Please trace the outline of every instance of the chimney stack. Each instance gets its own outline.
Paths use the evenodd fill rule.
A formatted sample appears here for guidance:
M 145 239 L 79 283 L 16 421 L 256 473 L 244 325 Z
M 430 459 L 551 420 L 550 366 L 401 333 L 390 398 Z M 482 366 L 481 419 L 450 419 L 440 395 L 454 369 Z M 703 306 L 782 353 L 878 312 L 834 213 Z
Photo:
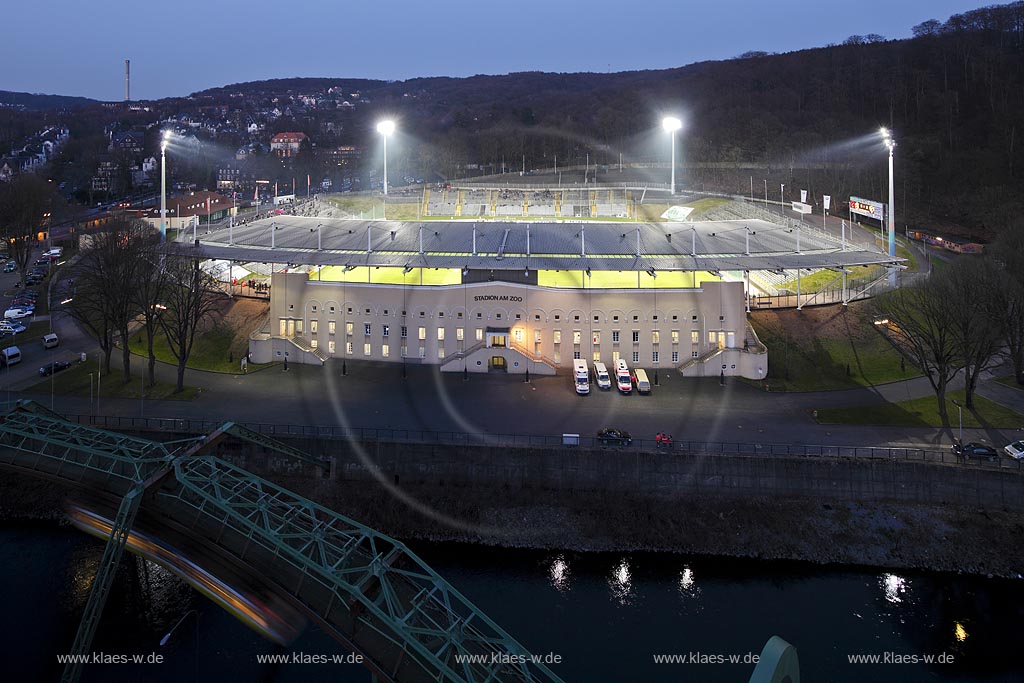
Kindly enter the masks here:
M 126 59 L 125 62 L 125 102 L 130 101 L 130 60 Z

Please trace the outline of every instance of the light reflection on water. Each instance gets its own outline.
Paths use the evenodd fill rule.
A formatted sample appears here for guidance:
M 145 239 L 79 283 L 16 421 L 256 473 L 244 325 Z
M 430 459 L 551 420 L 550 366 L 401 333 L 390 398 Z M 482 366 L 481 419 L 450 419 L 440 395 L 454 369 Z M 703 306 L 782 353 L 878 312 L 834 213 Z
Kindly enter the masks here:
M 562 593 L 566 593 L 570 590 L 571 584 L 571 572 L 569 564 L 563 555 L 559 553 L 552 561 L 548 572 L 551 585 L 557 590 Z
M 618 564 L 613 568 L 611 573 L 608 578 L 608 584 L 614 600 L 620 605 L 625 606 L 632 604 L 635 597 L 635 590 L 633 584 L 633 578 L 629 563 L 626 558 L 622 558 Z
M 894 574 L 887 573 L 880 576 L 880 583 L 883 589 L 885 600 L 891 603 L 898 604 L 909 598 L 908 594 L 910 587 L 910 582 L 904 578 Z

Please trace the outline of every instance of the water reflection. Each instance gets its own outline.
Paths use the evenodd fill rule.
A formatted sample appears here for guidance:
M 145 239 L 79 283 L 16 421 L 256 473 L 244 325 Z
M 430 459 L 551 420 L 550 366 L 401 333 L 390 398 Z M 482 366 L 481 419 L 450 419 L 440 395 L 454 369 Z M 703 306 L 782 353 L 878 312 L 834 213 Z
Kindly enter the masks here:
M 968 635 L 967 631 L 961 623 L 955 622 L 954 633 L 955 637 L 958 642 L 963 642 L 967 639 Z
M 552 586 L 560 592 L 568 592 L 570 585 L 571 574 L 569 565 L 564 556 L 565 555 L 559 554 L 552 561 L 548 571 L 549 581 Z
M 683 570 L 679 573 L 678 588 L 679 596 L 687 600 L 697 600 L 701 595 L 701 588 L 697 585 L 695 575 L 692 569 L 689 565 L 684 565 Z
M 614 567 L 608 579 L 609 586 L 612 592 L 613 598 L 621 605 L 631 605 L 635 595 L 635 590 L 633 584 L 632 573 L 628 562 L 624 557 L 615 568 Z
M 909 583 L 906 579 L 894 574 L 883 574 L 880 580 L 886 601 L 894 604 L 898 604 L 903 602 L 909 590 Z

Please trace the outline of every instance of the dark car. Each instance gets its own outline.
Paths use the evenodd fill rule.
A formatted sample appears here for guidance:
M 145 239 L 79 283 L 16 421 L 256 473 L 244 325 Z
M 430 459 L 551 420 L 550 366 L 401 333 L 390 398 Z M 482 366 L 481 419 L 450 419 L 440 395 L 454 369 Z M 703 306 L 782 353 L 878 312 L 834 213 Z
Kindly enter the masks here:
M 70 367 L 70 363 L 65 361 L 54 361 L 43 366 L 39 370 L 40 376 L 48 376 L 64 370 Z
M 597 433 L 598 440 L 604 445 L 629 445 L 632 440 L 630 433 L 626 431 L 612 428 L 606 428 Z
M 994 460 L 998 458 L 998 453 L 995 448 L 982 444 L 972 442 L 962 445 L 954 443 L 950 450 L 958 457 Z

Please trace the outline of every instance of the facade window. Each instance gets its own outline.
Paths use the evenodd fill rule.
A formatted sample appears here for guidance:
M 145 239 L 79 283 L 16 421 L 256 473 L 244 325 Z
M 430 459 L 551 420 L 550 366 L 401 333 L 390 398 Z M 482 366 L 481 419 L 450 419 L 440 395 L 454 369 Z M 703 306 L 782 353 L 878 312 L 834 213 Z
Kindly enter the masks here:
M 600 331 L 596 331 L 594 332 L 593 333 L 593 344 L 598 345 L 596 344 L 600 344 Z
M 311 320 L 310 323 L 310 330 L 311 334 L 317 334 L 318 332 L 318 321 L 316 320 Z
M 336 345 L 335 341 L 332 339 L 328 341 L 328 350 L 331 355 L 335 354 L 336 350 Z
M 639 318 L 638 315 L 633 315 L 632 318 L 633 322 L 637 322 Z
M 599 315 L 594 315 L 594 322 L 599 322 Z
M 580 316 L 579 315 L 575 315 L 574 317 L 574 321 L 578 322 L 580 320 Z
M 573 330 L 573 344 L 578 345 L 581 343 L 581 330 Z
M 383 316 L 387 317 L 389 315 L 389 311 L 386 309 L 384 309 L 383 312 Z
M 674 364 L 679 362 L 679 352 L 677 351 L 672 351 L 671 356 L 671 362 Z
M 619 316 L 616 315 L 612 317 L 614 322 L 618 322 L 619 320 Z
M 389 325 L 384 324 L 386 325 L 382 325 L 382 336 L 385 337 L 389 337 L 389 330 L 390 332 Z
M 425 348 L 424 346 L 420 346 L 418 352 L 419 359 L 420 358 L 425 358 Z
M 659 358 L 660 356 L 659 351 L 653 351 L 652 354 L 652 362 L 656 364 L 659 363 Z
M 671 333 L 671 342 L 674 344 L 678 344 L 680 335 L 678 330 L 672 330 Z
M 555 346 L 553 353 L 553 360 L 556 365 L 561 363 L 561 353 L 559 347 Z
M 698 316 L 697 315 L 693 315 L 692 317 L 692 321 L 695 322 L 699 321 L 698 320 Z
M 464 328 L 460 327 L 459 327 L 457 328 L 456 329 L 456 340 L 460 342 L 464 340 Z
M 302 334 L 304 330 L 304 321 L 302 320 L 296 320 L 296 329 L 297 333 Z
M 329 321 L 328 324 L 328 333 L 333 336 L 336 332 L 336 322 L 334 321 Z
M 354 323 L 352 322 L 346 322 L 346 334 L 350 336 L 354 334 Z
M 497 313 L 496 312 L 495 317 L 497 320 L 501 320 L 502 319 L 502 315 L 501 313 Z
M 330 314 L 332 314 L 332 316 L 335 312 L 335 307 L 333 306 L 332 305 L 329 309 Z
M 514 340 L 518 343 L 522 343 L 523 339 L 523 328 L 517 328 L 513 330 L 513 336 Z
M 593 354 L 593 360 L 594 362 L 598 362 L 601 360 L 601 356 L 599 351 L 595 351 Z
M 365 314 L 368 315 L 370 315 L 371 311 L 370 307 L 365 309 Z
M 635 363 L 639 363 L 639 352 L 635 351 L 632 354 L 632 362 Z
M 639 330 L 633 330 L 632 333 L 632 342 L 635 343 L 639 343 L 639 334 L 640 334 Z
M 482 314 L 481 312 L 477 312 L 476 315 L 476 319 L 482 319 Z
M 581 357 L 581 352 L 577 350 L 573 352 L 573 359 L 580 359 Z
M 402 339 L 403 339 L 407 338 L 408 332 L 407 326 L 402 325 L 400 329 L 400 335 Z
M 618 330 L 613 330 L 612 333 L 612 342 L 615 343 L 619 343 L 620 341 L 620 331 Z
M 461 311 L 457 313 L 457 319 L 461 320 L 462 318 L 463 320 L 463 311 L 462 313 Z
M 478 342 L 483 341 L 484 337 L 484 332 L 483 328 L 475 328 L 475 340 Z
M 556 330 L 554 331 L 553 332 L 553 342 L 556 346 L 557 345 L 561 343 L 561 332 L 560 330 Z
M 438 358 L 440 359 L 444 359 L 445 355 L 445 351 L 443 346 L 439 346 L 438 349 Z
M 556 322 L 559 321 L 560 321 L 560 315 L 555 314 L 554 319 Z
M 699 344 L 699 331 L 697 330 L 692 330 L 691 333 L 691 343 L 694 344 Z
M 708 343 L 713 345 L 718 343 L 718 331 L 708 331 Z
M 678 315 L 673 315 L 672 317 L 672 321 L 674 322 L 678 320 Z
M 540 330 L 535 330 L 534 337 L 534 342 L 537 344 L 541 343 L 542 338 L 542 334 Z
M 617 363 L 620 358 L 620 352 L 616 350 L 617 351 L 613 351 L 612 356 L 612 363 L 613 365 L 617 364 Z
M 426 317 L 425 316 L 425 312 L 424 311 L 420 311 L 419 313 L 419 317 L 422 318 Z
M 540 316 L 539 314 L 535 314 L 535 321 L 540 321 Z
M 659 344 L 660 342 L 660 332 L 656 330 L 652 331 L 652 343 L 655 344 Z
M 418 328 L 418 339 L 421 341 L 425 341 L 426 337 L 426 328 L 422 326 Z
M 521 320 L 521 314 L 517 313 L 515 315 L 515 320 Z
M 364 335 L 366 336 L 370 336 L 371 334 L 371 329 L 372 327 L 370 323 L 366 323 L 365 325 L 364 323 Z
M 310 344 L 312 349 L 316 349 L 318 346 L 318 340 L 316 339 L 311 339 Z
M 437 330 L 437 339 L 439 342 L 443 342 L 445 338 L 445 328 L 441 327 L 440 326 Z
M 439 311 L 438 313 L 438 317 L 440 318 L 444 318 L 445 316 L 444 311 Z
M 698 351 L 692 351 L 691 353 L 691 357 L 693 358 L 697 358 L 699 354 L 698 355 Z
M 366 356 L 370 356 L 371 354 L 371 344 L 369 343 L 365 343 L 364 346 L 364 355 Z
M 346 354 L 351 356 L 354 352 L 353 343 L 351 342 L 346 342 Z
M 403 344 L 400 348 L 400 354 L 402 358 L 408 357 L 407 356 L 407 350 L 408 352 L 407 346 Z

